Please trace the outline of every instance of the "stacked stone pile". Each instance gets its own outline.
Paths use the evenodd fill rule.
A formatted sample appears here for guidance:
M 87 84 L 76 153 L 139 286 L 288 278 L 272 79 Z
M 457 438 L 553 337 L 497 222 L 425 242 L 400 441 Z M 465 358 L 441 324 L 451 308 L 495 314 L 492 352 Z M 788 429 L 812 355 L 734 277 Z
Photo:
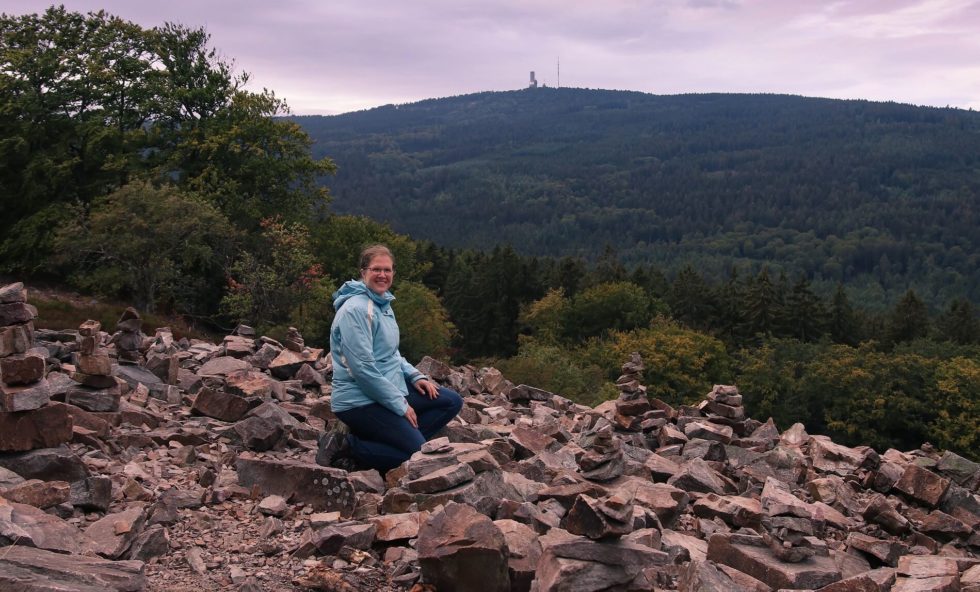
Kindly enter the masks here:
M 906 452 L 842 446 L 797 425 L 785 430 L 747 418 L 737 388 L 717 385 L 699 405 L 673 407 L 642 394 L 642 360 L 633 355 L 624 366 L 619 398 L 592 409 L 530 385 L 514 385 L 493 368 L 454 367 L 426 358 L 418 366 L 437 381 L 464 393 L 464 409 L 443 434 L 384 477 L 373 471 L 350 472 L 314 464 L 317 438 L 332 421 L 326 384 L 329 378 L 328 356 L 291 332 L 282 343 L 240 328 L 220 345 L 177 339 L 163 329 L 128 354 L 130 364 L 112 365 L 109 377 L 123 381 L 116 410 L 86 411 L 66 389 L 65 403 L 47 402 L 35 409 L 0 412 L 0 441 L 28 443 L 0 451 L 0 590 L 411 590 L 499 591 L 680 590 L 691 592 L 750 590 L 900 591 L 980 591 L 980 466 L 952 452 L 925 448 Z M 92 322 L 75 332 L 46 333 L 50 385 L 63 385 L 70 375 L 108 376 L 91 372 L 106 338 Z M 27 313 L 0 330 L 7 357 L 29 353 Z M 62 414 L 44 433 L 62 430 L 53 443 L 9 420 L 51 408 Z M 26 301 L 16 289 L 3 288 L 4 305 Z M 271 367 L 285 352 L 304 361 Z M 3 405 L 20 401 L 5 385 Z M 15 352 L 9 326 L 21 327 Z
M 142 331 L 142 320 L 138 312 L 130 306 L 124 312 L 117 323 L 116 332 L 111 338 L 110 343 L 115 346 L 117 358 L 120 364 L 138 364 L 141 360 L 141 350 L 144 338 Z
M 51 404 L 51 388 L 46 376 L 46 349 L 35 347 L 33 321 L 37 314 L 37 309 L 27 302 L 27 291 L 20 282 L 0 287 L 0 451 L 23 451 L 56 446 L 69 440 L 72 433 L 72 418 L 61 405 Z
M 76 371 L 70 373 L 71 379 L 80 384 L 69 387 L 65 394 L 65 402 L 88 411 L 97 412 L 110 412 L 118 410 L 121 397 L 121 386 L 112 373 L 112 363 L 107 349 L 101 347 L 101 325 L 98 321 L 88 320 L 79 327 L 79 349 L 75 356 Z

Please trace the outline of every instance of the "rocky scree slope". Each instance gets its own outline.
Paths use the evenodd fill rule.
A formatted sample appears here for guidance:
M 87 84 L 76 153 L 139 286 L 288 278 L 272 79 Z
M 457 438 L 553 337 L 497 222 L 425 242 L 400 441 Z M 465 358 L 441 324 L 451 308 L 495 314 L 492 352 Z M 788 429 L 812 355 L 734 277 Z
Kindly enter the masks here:
M 462 393 L 466 405 L 444 433 L 383 479 L 376 471 L 351 472 L 314 464 L 317 438 L 337 421 L 329 410 L 331 359 L 292 331 L 281 344 L 241 326 L 220 344 L 174 339 L 166 327 L 145 335 L 137 311 L 127 310 L 111 335 L 93 321 L 69 331 L 34 331 L 34 310 L 21 283 L 0 287 L 0 590 L 37 591 L 239 590 L 592 591 L 682 590 L 691 592 L 796 590 L 849 591 L 980 591 L 980 466 L 953 453 L 924 449 L 905 452 L 843 447 L 796 424 L 787 430 L 746 417 L 736 387 L 718 385 L 696 406 L 673 407 L 647 396 L 638 354 L 624 362 L 619 398 L 590 409 L 529 385 L 514 385 L 493 368 L 451 367 L 426 357 L 418 366 L 433 379 Z

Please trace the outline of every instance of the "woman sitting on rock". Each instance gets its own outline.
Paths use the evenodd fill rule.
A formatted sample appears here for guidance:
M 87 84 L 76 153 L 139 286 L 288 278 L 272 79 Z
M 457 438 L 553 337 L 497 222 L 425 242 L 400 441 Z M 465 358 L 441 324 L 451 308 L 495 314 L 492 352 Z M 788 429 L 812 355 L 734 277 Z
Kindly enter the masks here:
M 389 249 L 381 244 L 365 248 L 360 257 L 360 281 L 349 280 L 333 295 L 336 314 L 331 327 L 330 347 L 333 365 L 331 409 L 349 430 L 349 434 L 337 429 L 330 431 L 321 438 L 316 460 L 318 464 L 351 469 L 350 457 L 361 468 L 373 468 L 383 473 L 398 466 L 438 433 L 461 410 L 462 400 L 457 392 L 438 386 L 405 360 L 399 352 L 399 329 L 390 303 L 394 298 L 389 291 L 394 276 L 394 259 Z

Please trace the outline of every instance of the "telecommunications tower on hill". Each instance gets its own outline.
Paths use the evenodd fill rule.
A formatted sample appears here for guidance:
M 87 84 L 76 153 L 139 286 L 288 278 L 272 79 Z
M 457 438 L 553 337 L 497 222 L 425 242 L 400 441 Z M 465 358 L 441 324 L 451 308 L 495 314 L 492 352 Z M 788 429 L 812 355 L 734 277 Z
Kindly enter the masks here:
M 534 71 L 530 71 L 530 79 L 528 88 L 536 88 L 538 87 L 538 83 L 535 77 L 535 73 Z

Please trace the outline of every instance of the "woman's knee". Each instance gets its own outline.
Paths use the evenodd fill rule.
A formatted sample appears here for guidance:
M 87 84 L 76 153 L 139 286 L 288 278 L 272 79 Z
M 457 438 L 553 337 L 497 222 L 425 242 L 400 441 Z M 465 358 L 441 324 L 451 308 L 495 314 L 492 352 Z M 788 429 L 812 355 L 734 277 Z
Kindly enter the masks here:
M 452 409 L 456 414 L 460 411 L 463 405 L 462 397 L 456 392 L 450 389 L 443 387 L 439 387 L 438 392 L 439 392 L 439 396 L 437 400 L 441 400 L 446 407 Z

